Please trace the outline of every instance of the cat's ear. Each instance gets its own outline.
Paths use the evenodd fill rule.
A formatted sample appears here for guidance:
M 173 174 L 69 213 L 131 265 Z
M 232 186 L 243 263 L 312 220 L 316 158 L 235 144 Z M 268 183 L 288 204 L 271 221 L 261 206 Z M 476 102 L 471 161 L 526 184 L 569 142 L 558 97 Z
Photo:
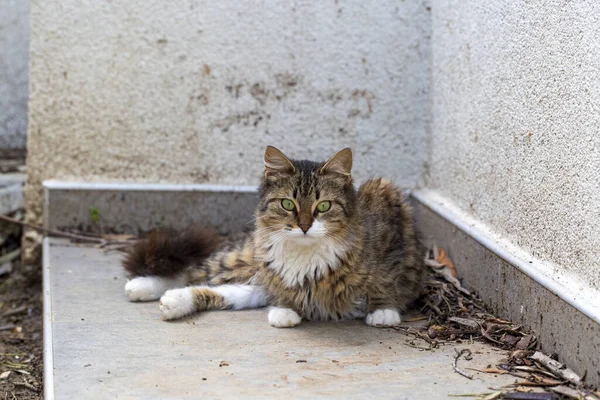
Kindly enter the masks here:
M 352 167 L 352 152 L 350 148 L 346 148 L 338 152 L 323 165 L 320 170 L 320 174 L 335 173 L 350 176 Z
M 295 172 L 295 168 L 291 161 L 279 150 L 272 146 L 267 146 L 264 156 L 264 162 L 266 170 L 266 173 L 272 172 L 276 172 L 291 173 Z

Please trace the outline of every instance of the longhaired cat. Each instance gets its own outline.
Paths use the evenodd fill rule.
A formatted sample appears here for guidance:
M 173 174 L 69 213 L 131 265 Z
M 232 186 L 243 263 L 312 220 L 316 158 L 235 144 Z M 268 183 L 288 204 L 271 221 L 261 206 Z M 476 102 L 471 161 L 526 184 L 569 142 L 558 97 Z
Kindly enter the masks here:
M 305 320 L 336 320 L 364 318 L 368 325 L 380 327 L 394 326 L 402 321 L 400 315 L 419 294 L 422 288 L 425 270 L 410 211 L 401 191 L 388 180 L 379 178 L 369 180 L 356 190 L 351 176 L 352 154 L 349 148 L 340 151 L 325 163 L 290 159 L 274 147 L 268 146 L 264 156 L 265 171 L 260 185 L 255 230 L 251 235 L 231 237 L 221 244 L 219 236 L 209 230 L 193 226 L 180 233 L 157 231 L 135 245 L 123 262 L 125 269 L 135 277 L 126 284 L 126 293 L 130 301 L 146 301 L 159 299 L 162 319 L 171 320 L 204 310 L 243 309 L 270 306 L 268 321 L 273 327 L 293 327 Z

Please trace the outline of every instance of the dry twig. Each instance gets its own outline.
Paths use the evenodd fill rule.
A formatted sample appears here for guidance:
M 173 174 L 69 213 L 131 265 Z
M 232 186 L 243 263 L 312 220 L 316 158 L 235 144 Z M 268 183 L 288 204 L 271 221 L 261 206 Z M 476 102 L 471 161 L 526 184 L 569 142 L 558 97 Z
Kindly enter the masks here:
M 123 240 L 125 236 L 129 237 L 129 235 L 104 235 L 108 238 L 94 236 L 87 234 L 76 234 L 53 229 L 46 228 L 36 224 L 29 223 L 13 218 L 4 215 L 0 215 L 0 219 L 13 224 L 17 224 L 31 229 L 39 231 L 51 236 L 76 240 L 80 242 L 94 243 L 98 243 L 100 247 L 105 247 L 109 245 L 127 245 L 132 244 L 135 240 Z
M 572 370 L 568 368 L 561 363 L 547 356 L 540 352 L 535 352 L 530 358 L 538 362 L 557 376 L 562 378 L 578 386 L 581 382 L 581 377 Z
M 20 386 L 25 387 L 35 392 L 38 392 L 38 388 L 26 382 L 15 382 L 14 385 L 16 386 Z
M 456 355 L 453 362 L 453 367 L 456 372 L 465 377 L 472 380 L 473 376 L 458 368 L 457 363 L 459 358 L 465 354 L 465 359 L 470 359 L 471 355 L 471 351 L 468 349 L 463 349 L 459 351 L 455 348 Z
M 74 234 L 53 229 L 48 229 L 36 224 L 29 223 L 3 215 L 0 215 L 0 219 L 10 223 L 16 224 L 45 233 L 50 236 L 60 237 L 64 238 L 68 238 L 81 241 L 96 243 L 103 243 L 106 241 L 104 239 Z
M 16 308 L 9 310 L 2 314 L 3 317 L 19 314 L 27 310 L 27 306 L 25 305 L 23 305 Z
M 0 326 L 0 331 L 11 330 L 15 328 L 17 326 L 13 324 L 7 324 L 9 325 L 4 325 Z

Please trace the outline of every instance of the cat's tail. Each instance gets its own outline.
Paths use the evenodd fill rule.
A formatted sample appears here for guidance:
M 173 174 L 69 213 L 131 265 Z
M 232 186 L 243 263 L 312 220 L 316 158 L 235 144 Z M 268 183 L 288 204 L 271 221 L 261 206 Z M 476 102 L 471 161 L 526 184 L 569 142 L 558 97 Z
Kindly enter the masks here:
M 221 240 L 220 235 L 214 230 L 197 225 L 193 225 L 180 232 L 168 229 L 162 229 L 151 232 L 147 238 L 139 241 L 130 249 L 123 260 L 122 265 L 129 274 L 136 277 L 143 276 L 148 276 L 164 278 L 174 278 L 180 276 L 188 267 L 201 264 L 217 247 Z

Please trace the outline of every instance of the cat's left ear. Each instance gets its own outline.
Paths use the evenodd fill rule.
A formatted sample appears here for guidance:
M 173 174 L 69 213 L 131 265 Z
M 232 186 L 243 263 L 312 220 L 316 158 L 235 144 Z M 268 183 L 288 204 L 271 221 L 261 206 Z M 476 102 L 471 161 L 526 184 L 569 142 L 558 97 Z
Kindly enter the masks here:
M 265 172 L 267 173 L 272 172 L 291 173 L 295 172 L 295 168 L 293 164 L 290 159 L 283 154 L 280 150 L 272 146 L 267 146 L 264 156 Z
M 320 174 L 334 173 L 341 174 L 350 177 L 351 173 L 352 165 L 352 152 L 350 148 L 346 148 L 338 152 L 323 165 L 320 170 Z

